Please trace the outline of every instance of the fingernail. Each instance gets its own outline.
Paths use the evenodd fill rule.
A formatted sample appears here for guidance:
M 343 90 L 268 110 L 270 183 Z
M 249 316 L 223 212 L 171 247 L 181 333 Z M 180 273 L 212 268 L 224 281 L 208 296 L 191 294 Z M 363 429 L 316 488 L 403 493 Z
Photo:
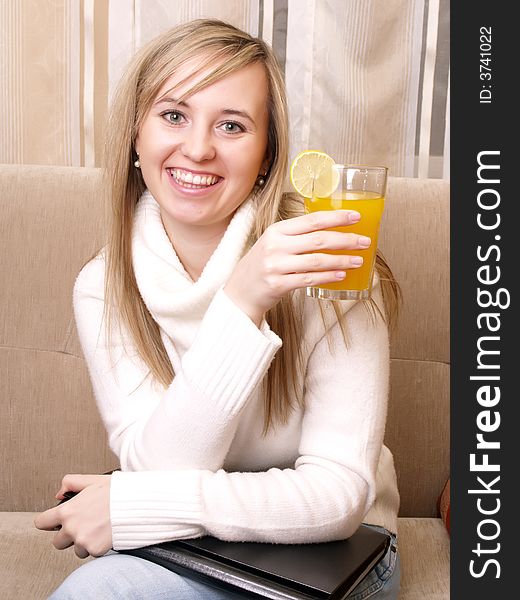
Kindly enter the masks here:
M 359 236 L 358 241 L 358 245 L 361 247 L 365 248 L 370 246 L 371 242 L 371 238 L 369 237 L 363 236 Z
M 358 256 L 355 256 L 351 258 L 351 264 L 354 266 L 361 266 L 363 263 L 363 258 Z
M 361 216 L 359 212 L 355 211 L 350 211 L 350 222 L 355 223 L 353 222 L 358 222 L 361 218 Z
M 338 271 L 336 272 L 335 273 L 335 277 L 339 280 L 341 280 L 345 278 L 346 276 L 346 272 L 342 271 Z

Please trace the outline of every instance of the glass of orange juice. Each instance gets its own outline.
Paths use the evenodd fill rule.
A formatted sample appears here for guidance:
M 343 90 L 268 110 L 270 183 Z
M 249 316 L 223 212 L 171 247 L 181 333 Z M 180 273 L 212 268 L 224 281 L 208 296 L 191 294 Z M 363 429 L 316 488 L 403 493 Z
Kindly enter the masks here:
M 383 213 L 388 171 L 387 167 L 382 166 L 334 164 L 330 167 L 334 170 L 333 181 L 338 184 L 328 197 L 319 197 L 313 194 L 305 199 L 305 212 L 344 209 L 354 210 L 362 214 L 359 223 L 345 227 L 334 228 L 338 231 L 360 234 L 371 238 L 371 246 L 367 249 L 327 251 L 332 254 L 347 254 L 361 256 L 364 261 L 362 267 L 347 270 L 345 279 L 338 282 L 306 288 L 306 295 L 313 297 L 332 300 L 353 300 L 370 298 L 381 218 Z

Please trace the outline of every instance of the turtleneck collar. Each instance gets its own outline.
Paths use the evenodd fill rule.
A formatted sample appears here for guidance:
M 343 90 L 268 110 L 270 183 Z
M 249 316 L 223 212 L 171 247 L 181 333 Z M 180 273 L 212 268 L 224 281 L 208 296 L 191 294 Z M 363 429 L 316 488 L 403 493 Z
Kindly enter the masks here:
M 148 190 L 139 199 L 136 209 L 133 229 L 132 248 L 132 258 L 137 284 L 144 302 L 155 320 L 172 341 L 180 355 L 189 345 L 191 340 L 185 339 L 190 329 L 193 333 L 195 322 L 200 322 L 216 292 L 224 285 L 246 249 L 254 221 L 254 204 L 251 196 L 236 211 L 222 238 L 204 268 L 199 279 L 194 283 L 180 261 L 164 228 L 161 218 L 159 205 Z

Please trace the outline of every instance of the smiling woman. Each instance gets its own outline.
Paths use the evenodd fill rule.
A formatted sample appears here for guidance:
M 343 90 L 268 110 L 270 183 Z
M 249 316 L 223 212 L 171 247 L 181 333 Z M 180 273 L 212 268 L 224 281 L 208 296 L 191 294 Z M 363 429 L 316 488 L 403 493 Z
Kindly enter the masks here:
M 193 240 L 193 236 L 210 236 L 214 241 L 214 247 L 206 246 L 204 254 L 197 256 L 199 263 L 189 274 L 196 281 L 227 227 L 233 214 L 251 192 L 260 173 L 267 171 L 268 106 L 268 88 L 265 67 L 259 63 L 249 64 L 190 95 L 190 89 L 217 69 L 222 69 L 222 64 L 208 67 L 201 72 L 198 61 L 190 61 L 177 70 L 162 86 L 150 110 L 140 126 L 135 143 L 143 178 L 148 189 L 158 203 L 164 227 L 177 252 L 187 259 L 192 253 L 182 251 L 182 240 Z M 165 95 L 173 92 L 184 101 L 178 101 Z
M 207 588 L 143 560 L 107 552 L 209 534 L 228 541 L 256 541 L 291 544 L 347 539 L 364 523 L 388 531 L 395 542 L 399 498 L 392 455 L 383 443 L 387 406 L 389 359 L 386 312 L 391 315 L 396 303 L 396 284 L 386 263 L 379 256 L 371 304 L 355 302 L 332 303 L 305 297 L 304 287 L 343 279 L 347 269 L 357 268 L 356 257 L 326 251 L 364 248 L 359 235 L 332 230 L 358 222 L 361 215 L 352 209 L 303 214 L 301 201 L 283 193 L 288 161 L 288 134 L 286 100 L 282 74 L 271 49 L 264 42 L 220 21 L 199 20 L 168 31 L 139 52 L 128 67 L 114 100 L 108 131 L 106 159 L 106 189 L 113 208 L 109 238 L 103 249 L 81 269 L 74 288 L 75 319 L 97 402 L 121 470 L 109 475 L 65 475 L 57 497 L 76 491 L 74 498 L 37 516 L 36 527 L 55 531 L 53 543 L 57 549 L 73 546 L 78 557 L 99 556 L 69 576 L 50 598 L 230 598 L 230 593 Z M 395 543 L 349 598 L 396 599 L 399 585 L 399 557 Z

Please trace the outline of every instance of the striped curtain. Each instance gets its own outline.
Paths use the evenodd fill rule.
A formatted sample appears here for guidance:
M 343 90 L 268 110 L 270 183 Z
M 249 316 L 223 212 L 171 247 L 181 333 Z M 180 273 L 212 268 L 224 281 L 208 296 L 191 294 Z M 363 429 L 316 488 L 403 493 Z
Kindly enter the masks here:
M 449 0 L 0 0 L 0 73 L 2 93 L 0 108 L 0 162 L 89 166 L 99 166 L 107 110 L 114 87 L 131 55 L 144 43 L 171 26 L 199 17 L 216 17 L 229 22 L 272 44 L 283 68 L 288 92 L 291 126 L 291 158 L 302 149 L 320 149 L 332 155 L 338 162 L 386 164 L 393 176 L 449 178 Z

